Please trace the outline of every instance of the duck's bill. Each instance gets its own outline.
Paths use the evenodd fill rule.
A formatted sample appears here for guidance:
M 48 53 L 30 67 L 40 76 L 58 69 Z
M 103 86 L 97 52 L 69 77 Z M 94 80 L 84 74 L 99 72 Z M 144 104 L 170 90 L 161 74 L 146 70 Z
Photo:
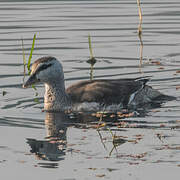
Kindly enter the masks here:
M 29 78 L 23 85 L 23 86 L 21 87 L 26 88 L 33 85 L 34 84 L 38 82 L 38 79 L 37 79 L 35 74 L 32 74 Z

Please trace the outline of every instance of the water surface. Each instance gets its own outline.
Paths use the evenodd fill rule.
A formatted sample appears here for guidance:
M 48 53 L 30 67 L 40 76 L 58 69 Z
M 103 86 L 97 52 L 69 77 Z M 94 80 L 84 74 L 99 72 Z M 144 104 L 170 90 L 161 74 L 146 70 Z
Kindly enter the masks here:
M 142 3 L 143 17 L 143 66 L 140 70 L 140 44 L 137 29 L 139 22 L 137 5 L 135 0 L 117 1 L 98 1 L 0 1 L 0 53 L 1 57 L 0 64 L 0 93 L 1 98 L 0 105 L 0 134 L 1 138 L 0 149 L 1 179 L 55 179 L 59 180 L 66 179 L 166 179 L 179 179 L 180 157 L 179 130 L 180 124 L 180 108 L 178 99 L 147 110 L 141 110 L 142 114 L 125 118 L 118 116 L 116 124 L 112 116 L 103 119 L 108 119 L 107 125 L 98 131 L 96 123 L 85 122 L 97 119 L 93 116 L 80 114 L 77 119 L 75 115 L 67 117 L 63 114 L 49 114 L 41 111 L 43 107 L 43 86 L 38 86 L 39 104 L 34 101 L 35 93 L 31 88 L 25 90 L 21 88 L 23 81 L 23 66 L 21 40 L 23 37 L 27 58 L 31 47 L 33 34 L 37 33 L 36 47 L 33 56 L 33 60 L 41 56 L 50 55 L 57 57 L 62 63 L 65 71 L 66 86 L 83 79 L 89 79 L 90 65 L 86 62 L 89 58 L 88 41 L 88 33 L 92 38 L 93 52 L 98 61 L 94 68 L 94 78 L 121 78 L 145 76 L 152 76 L 152 80 L 149 84 L 163 93 L 179 97 L 179 81 L 180 77 L 179 70 L 180 59 L 179 47 L 180 43 L 179 39 L 180 31 L 179 14 L 180 2 L 176 0 L 170 2 L 166 0 L 152 1 L 148 0 Z M 117 148 L 113 147 L 112 133 L 118 136 Z

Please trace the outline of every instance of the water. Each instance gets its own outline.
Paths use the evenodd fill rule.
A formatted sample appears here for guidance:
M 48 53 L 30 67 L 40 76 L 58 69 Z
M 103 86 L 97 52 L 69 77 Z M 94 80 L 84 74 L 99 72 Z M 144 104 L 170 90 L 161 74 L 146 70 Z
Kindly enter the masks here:
M 21 40 L 23 37 L 27 58 L 31 47 L 33 34 L 37 32 L 36 48 L 33 54 L 33 60 L 41 56 L 50 55 L 57 57 L 63 64 L 67 86 L 81 79 L 89 79 L 90 65 L 86 62 L 89 58 L 88 41 L 88 33 L 92 38 L 93 52 L 98 61 L 95 65 L 94 72 L 94 78 L 122 78 L 144 76 L 152 76 L 152 80 L 149 84 L 166 94 L 179 97 L 179 85 L 180 74 L 178 73 L 180 61 L 179 44 L 180 25 L 179 21 L 180 17 L 179 9 L 180 2 L 176 0 L 170 2 L 166 0 L 153 1 L 147 0 L 142 4 L 143 16 L 143 67 L 139 69 L 140 43 L 137 34 L 137 29 L 139 21 L 136 1 L 131 0 L 119 1 L 40 1 L 26 2 L 22 1 L 0 2 L 0 65 L 1 69 L 0 74 L 0 138 L 0 178 L 5 179 L 55 179 L 59 180 L 66 179 L 151 179 L 179 179 L 180 158 L 179 129 L 180 125 L 179 100 L 164 103 L 160 107 L 149 109 L 140 116 L 134 116 L 122 119 L 118 116 L 118 124 L 107 122 L 108 126 L 102 127 L 99 132 L 96 130 L 97 124 L 90 122 L 96 118 L 91 115 L 80 114 L 78 120 L 73 114 L 70 120 L 62 114 L 49 114 L 41 111 L 43 106 L 42 99 L 44 91 L 43 86 L 38 86 L 40 104 L 34 102 L 35 93 L 33 89 L 22 89 L 23 75 L 23 69 Z M 118 136 L 117 148 L 113 148 L 112 133 Z M 112 115 L 107 120 L 113 120 Z

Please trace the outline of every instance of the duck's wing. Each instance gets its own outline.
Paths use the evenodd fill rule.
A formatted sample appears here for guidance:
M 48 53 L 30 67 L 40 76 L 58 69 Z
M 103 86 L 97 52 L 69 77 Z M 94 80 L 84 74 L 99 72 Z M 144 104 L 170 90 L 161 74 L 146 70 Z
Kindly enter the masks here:
M 125 105 L 127 105 L 129 101 L 130 96 L 134 93 L 136 93 L 144 87 L 146 82 L 149 81 L 146 79 L 120 79 L 116 80 L 102 80 L 82 81 L 77 83 L 67 88 L 66 92 L 70 97 L 73 103 L 74 102 L 97 102 L 107 104 L 122 103 Z

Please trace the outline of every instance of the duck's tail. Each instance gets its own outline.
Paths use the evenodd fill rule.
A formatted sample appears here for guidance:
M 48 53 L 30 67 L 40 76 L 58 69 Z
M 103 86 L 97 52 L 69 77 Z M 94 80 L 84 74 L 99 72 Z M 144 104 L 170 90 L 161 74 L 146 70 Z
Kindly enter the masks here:
M 176 97 L 163 94 L 160 94 L 159 96 L 155 98 L 155 101 L 159 102 L 170 101 L 178 99 Z

